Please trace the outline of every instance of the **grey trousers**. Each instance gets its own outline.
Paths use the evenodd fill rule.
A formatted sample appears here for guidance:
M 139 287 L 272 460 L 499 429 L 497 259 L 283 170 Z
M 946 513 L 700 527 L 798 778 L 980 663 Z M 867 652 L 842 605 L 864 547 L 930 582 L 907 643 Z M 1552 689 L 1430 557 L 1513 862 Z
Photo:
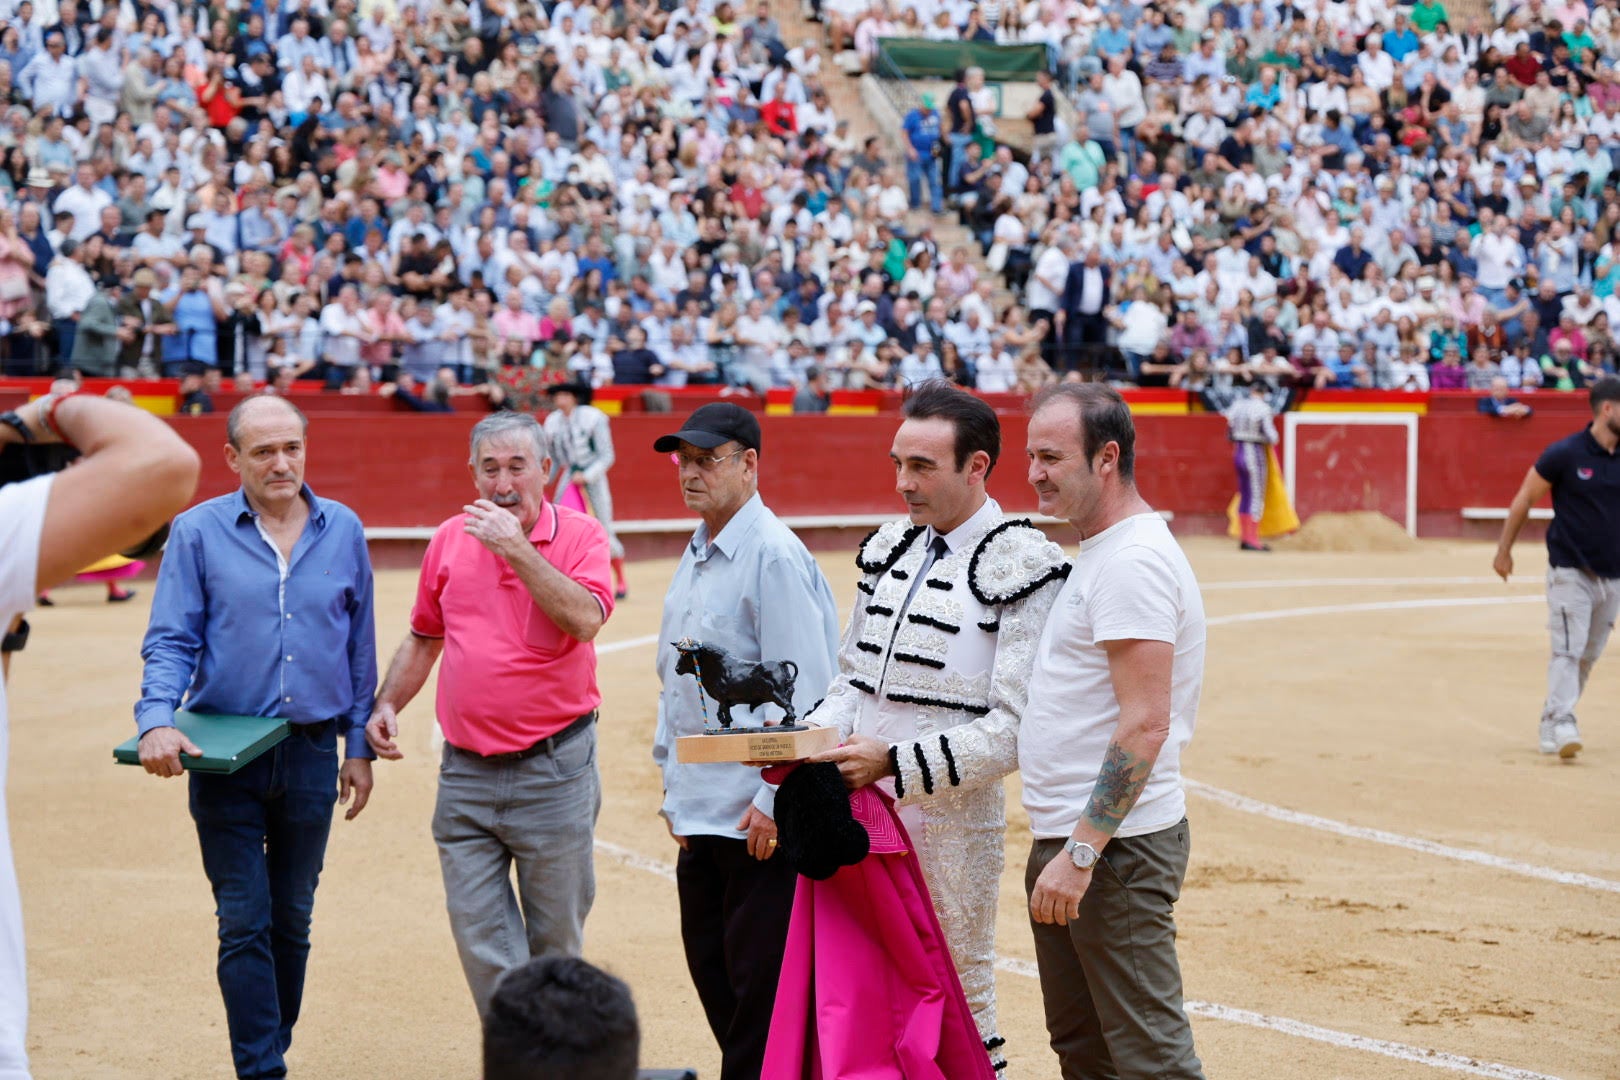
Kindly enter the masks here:
M 1554 567 L 1548 569 L 1546 594 L 1548 603 L 1551 652 L 1548 673 L 1548 691 L 1543 714 L 1543 720 L 1574 720 L 1576 706 L 1592 669 L 1607 643 L 1620 612 L 1620 578 L 1602 578 L 1574 568 Z
M 522 761 L 492 762 L 445 744 L 432 831 L 438 847 L 452 933 L 469 986 L 481 1015 L 505 972 L 536 957 L 551 954 L 578 955 L 582 952 L 583 924 L 595 897 L 593 841 L 602 796 L 596 758 L 596 729 L 593 725 L 546 753 Z M 517 893 L 510 880 L 516 867 Z
M 1049 1039 L 1058 1056 L 1063 1080 L 1203 1080 L 1183 1002 L 1181 977 L 1176 954 L 1173 910 L 1187 869 L 1190 840 L 1186 819 L 1175 826 L 1152 834 L 1110 841 L 1094 871 L 1077 918 L 1066 927 L 1032 923 Z M 1062 840 L 1035 840 L 1026 869 L 1026 897 L 1049 861 L 1064 857 Z

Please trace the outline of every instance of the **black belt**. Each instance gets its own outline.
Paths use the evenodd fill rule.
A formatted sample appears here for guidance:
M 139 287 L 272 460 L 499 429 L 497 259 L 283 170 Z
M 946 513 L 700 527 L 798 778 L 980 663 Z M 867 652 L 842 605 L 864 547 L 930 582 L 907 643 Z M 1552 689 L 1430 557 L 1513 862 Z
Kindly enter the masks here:
M 551 751 L 588 729 L 597 719 L 597 710 L 593 710 L 577 718 L 562 729 L 524 749 L 515 751 L 492 754 L 480 754 L 457 747 L 458 752 L 465 753 L 488 762 L 512 762 L 525 760 Z
M 316 735 L 323 734 L 328 729 L 333 727 L 338 723 L 337 718 L 305 723 L 294 721 L 289 721 L 289 725 L 292 730 L 307 735 Z

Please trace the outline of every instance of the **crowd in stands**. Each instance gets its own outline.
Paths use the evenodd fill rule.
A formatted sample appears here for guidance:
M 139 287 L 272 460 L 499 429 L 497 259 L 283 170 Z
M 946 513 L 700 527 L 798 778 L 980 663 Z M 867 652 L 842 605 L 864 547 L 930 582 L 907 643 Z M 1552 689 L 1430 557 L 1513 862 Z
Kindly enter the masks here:
M 1034 159 L 1022 164 L 986 138 L 985 114 L 994 103 L 978 70 L 962 71 L 941 112 L 927 98 L 906 118 L 915 205 L 933 177 L 917 163 L 932 153 L 947 160 L 936 181 L 1043 330 L 1043 357 L 1057 371 L 1096 366 L 1122 382 L 1202 388 L 1255 380 L 1313 388 L 1488 389 L 1500 378 L 1512 389 L 1576 389 L 1615 369 L 1620 161 L 1620 15 L 1614 2 L 1528 0 L 1455 25 L 1441 0 L 1396 6 L 1381 0 L 1223 0 L 1219 3 L 1043 0 L 1026 4 L 980 2 L 960 36 L 984 42 L 1044 44 L 1051 64 L 1033 108 Z M 892 34 L 949 37 L 934 27 L 960 21 L 958 7 L 944 3 L 894 21 L 885 5 L 849 0 L 831 17 L 858 45 Z
M 1025 390 L 1078 374 L 1194 389 L 1252 379 L 1309 387 L 1578 387 L 1614 365 L 1620 160 L 1620 24 L 1616 2 L 1536 1 L 1454 29 L 1440 0 L 1393 8 L 1380 0 L 1071 1 L 826 0 L 820 14 L 832 44 L 786 39 L 768 3 L 719 0 L 375 0 L 254 0 L 243 7 L 160 0 L 0 0 L 0 366 L 6 374 L 185 375 L 244 388 L 308 380 L 365 393 L 379 380 L 428 405 L 477 384 L 518 401 L 541 400 L 546 383 L 721 384 L 746 394 L 795 385 L 812 402 L 831 389 L 904 386 L 940 374 L 986 391 Z M 1032 155 L 996 141 L 993 95 L 978 70 L 963 71 L 942 106 L 923 98 L 893 143 L 853 140 L 826 86 L 837 49 L 871 57 L 884 36 L 1045 44 Z M 930 210 L 958 213 L 981 251 L 936 242 Z

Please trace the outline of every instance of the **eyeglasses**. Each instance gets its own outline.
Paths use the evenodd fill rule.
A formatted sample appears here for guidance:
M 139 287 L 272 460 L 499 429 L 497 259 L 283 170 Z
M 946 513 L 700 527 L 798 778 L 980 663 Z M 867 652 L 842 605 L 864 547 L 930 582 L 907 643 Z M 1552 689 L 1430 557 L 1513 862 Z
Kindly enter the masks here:
M 719 457 L 711 454 L 688 457 L 678 453 L 672 453 L 669 458 L 678 470 L 682 470 L 688 465 L 694 466 L 701 472 L 712 472 L 725 462 L 747 452 L 746 448 Z

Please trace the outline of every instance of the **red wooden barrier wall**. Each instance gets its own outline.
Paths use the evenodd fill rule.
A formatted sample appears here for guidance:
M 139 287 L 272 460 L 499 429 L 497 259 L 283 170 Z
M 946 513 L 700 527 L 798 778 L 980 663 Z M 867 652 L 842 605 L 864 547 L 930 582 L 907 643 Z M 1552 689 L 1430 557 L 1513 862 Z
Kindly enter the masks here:
M 370 526 L 437 525 L 471 498 L 467 438 L 476 416 L 352 416 L 313 417 L 309 431 L 309 483 L 321 494 L 349 505 Z M 900 512 L 888 453 L 896 422 L 892 416 L 766 416 L 761 490 L 775 511 L 786 517 Z M 1196 528 L 1200 517 L 1216 520 L 1230 499 L 1231 468 L 1223 421 L 1215 416 L 1143 416 L 1137 420 L 1137 481 L 1152 505 L 1174 511 L 1187 528 Z M 614 444 L 620 459 L 611 474 L 615 508 L 624 521 L 688 517 L 669 460 L 650 449 L 654 439 L 680 426 L 677 416 L 631 415 L 614 419 Z M 990 479 L 990 493 L 1012 512 L 1033 512 L 1036 500 L 1024 476 L 1024 415 L 1004 415 L 1002 457 Z M 224 462 L 225 418 L 218 415 L 172 418 L 172 423 L 203 456 L 202 500 L 232 489 L 236 482 Z
M 434 525 L 455 512 L 474 492 L 466 465 L 473 415 L 326 415 L 311 419 L 309 481 L 321 494 L 350 504 L 370 527 Z M 894 416 L 846 417 L 766 416 L 763 423 L 762 492 L 782 516 L 899 513 L 887 454 L 896 424 Z M 1543 415 L 1518 423 L 1463 413 L 1447 413 L 1419 419 L 1419 531 L 1432 536 L 1464 535 L 1463 506 L 1505 507 L 1542 446 L 1581 427 L 1579 415 Z M 1220 529 L 1233 484 L 1224 424 L 1217 416 L 1138 416 L 1138 483 L 1144 495 L 1154 506 L 1175 512 L 1178 532 Z M 1306 509 L 1358 509 L 1368 504 L 1399 518 L 1404 489 L 1404 455 L 1399 428 L 1301 427 L 1300 501 Z M 651 451 L 653 439 L 678 427 L 679 416 L 624 415 L 612 422 L 618 461 L 611 475 L 617 512 L 625 521 L 687 517 L 668 459 Z M 1024 416 L 1003 414 L 1004 453 L 991 478 L 991 491 L 1009 511 L 1030 512 L 1036 503 L 1025 479 Z M 203 455 L 205 465 L 199 497 L 211 497 L 235 486 L 223 459 L 224 417 L 173 418 L 172 423 Z M 1346 450 L 1335 459 L 1320 452 L 1338 442 Z

